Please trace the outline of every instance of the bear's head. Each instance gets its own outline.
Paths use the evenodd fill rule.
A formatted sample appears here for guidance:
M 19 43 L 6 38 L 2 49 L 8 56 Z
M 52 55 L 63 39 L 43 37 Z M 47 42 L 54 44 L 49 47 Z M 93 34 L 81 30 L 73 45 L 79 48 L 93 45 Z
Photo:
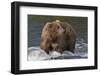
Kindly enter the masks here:
M 58 20 L 51 22 L 47 22 L 46 25 L 47 25 L 47 29 L 45 30 L 48 30 L 51 34 L 55 33 L 53 34 L 60 34 L 64 33 L 65 30 L 62 26 L 61 22 Z

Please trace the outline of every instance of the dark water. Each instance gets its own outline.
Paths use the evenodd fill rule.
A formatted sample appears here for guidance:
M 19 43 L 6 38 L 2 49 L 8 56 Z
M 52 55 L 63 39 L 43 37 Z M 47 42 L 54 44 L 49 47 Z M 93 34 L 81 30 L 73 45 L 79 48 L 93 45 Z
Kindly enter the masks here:
M 87 34 L 88 29 L 87 31 L 88 27 L 87 29 L 88 25 L 87 26 L 88 22 L 88 18 L 86 17 L 65 17 L 51 16 L 43 16 L 29 15 L 28 18 L 28 49 L 30 47 L 37 46 L 35 47 L 39 46 L 40 42 L 40 38 L 42 29 L 46 22 L 50 21 L 54 21 L 54 20 L 58 19 L 63 22 L 67 22 L 72 25 L 72 26 L 75 30 L 77 35 L 77 39 L 76 44 L 75 46 L 77 47 L 75 49 L 77 54 L 79 51 L 79 55 L 80 54 L 86 53 L 87 55 L 88 50 L 87 49 L 88 43 L 87 38 L 88 40 L 88 32 Z
M 32 21 L 34 22 L 30 24 L 28 28 L 28 47 L 35 46 L 39 46 L 40 40 L 41 31 L 43 26 L 42 27 L 41 22 L 36 21 Z

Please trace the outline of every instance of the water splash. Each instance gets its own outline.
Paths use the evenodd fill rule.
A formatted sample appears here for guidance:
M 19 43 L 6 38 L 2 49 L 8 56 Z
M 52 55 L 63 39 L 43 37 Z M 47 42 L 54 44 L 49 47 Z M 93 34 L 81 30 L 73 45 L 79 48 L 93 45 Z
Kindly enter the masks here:
M 49 56 L 44 50 L 40 49 L 40 47 L 29 47 L 28 50 L 28 61 L 41 60 L 48 60 L 61 59 L 74 59 L 87 58 L 88 57 L 88 53 L 87 48 L 88 47 L 87 43 L 85 43 L 83 39 L 79 39 L 81 40 L 77 40 L 75 47 L 75 53 L 73 53 L 67 50 L 65 51 L 61 54 L 60 53 L 56 51 L 50 52 Z

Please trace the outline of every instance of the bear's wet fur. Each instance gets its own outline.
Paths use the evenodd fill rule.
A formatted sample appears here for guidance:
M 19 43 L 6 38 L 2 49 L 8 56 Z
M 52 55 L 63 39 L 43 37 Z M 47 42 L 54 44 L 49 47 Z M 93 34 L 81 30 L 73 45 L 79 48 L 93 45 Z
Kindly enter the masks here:
M 43 28 L 42 31 L 40 44 L 40 48 L 44 50 L 48 55 L 50 51 L 57 51 L 61 53 L 66 50 L 69 51 L 73 52 L 74 53 L 76 38 L 76 33 L 72 26 L 66 22 L 62 22 L 59 20 L 54 20 L 56 21 L 48 22 L 46 23 Z

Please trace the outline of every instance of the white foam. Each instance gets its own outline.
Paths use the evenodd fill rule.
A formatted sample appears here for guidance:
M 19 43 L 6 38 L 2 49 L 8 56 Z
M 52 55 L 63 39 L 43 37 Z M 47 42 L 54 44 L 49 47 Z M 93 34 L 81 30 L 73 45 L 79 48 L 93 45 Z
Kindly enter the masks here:
M 51 58 L 55 58 L 61 56 L 61 53 L 60 53 L 56 51 L 52 51 L 51 53 L 50 51 L 50 56 Z
M 71 58 L 69 59 L 84 57 L 82 58 L 87 57 L 87 53 L 81 53 L 79 52 L 73 53 L 67 50 L 62 53 L 62 54 L 56 51 L 54 51 L 50 52 L 49 56 L 44 50 L 40 49 L 40 47 L 29 47 L 28 50 L 28 61 L 41 60 L 45 60 L 56 59 L 63 58 L 61 59 L 67 58 L 65 59 L 69 58 Z M 76 51 L 81 49 L 77 47 L 75 48 L 77 48 Z
M 45 60 L 50 59 L 50 56 L 47 54 L 42 50 L 38 47 L 31 47 L 29 48 L 28 49 L 28 58 L 29 62 L 31 60 Z
M 68 59 L 82 58 L 87 58 L 88 56 L 87 51 L 87 47 L 88 45 L 87 44 L 82 41 L 84 40 L 80 40 L 80 42 L 78 43 L 76 43 L 75 48 L 75 53 L 73 53 L 67 50 L 62 53 L 62 54 L 56 51 L 52 51 L 48 54 L 43 50 L 39 48 L 41 47 L 29 47 L 28 50 L 28 61 L 41 60 L 46 60 L 57 59 L 61 58 L 59 59 L 66 59 L 70 58 Z

